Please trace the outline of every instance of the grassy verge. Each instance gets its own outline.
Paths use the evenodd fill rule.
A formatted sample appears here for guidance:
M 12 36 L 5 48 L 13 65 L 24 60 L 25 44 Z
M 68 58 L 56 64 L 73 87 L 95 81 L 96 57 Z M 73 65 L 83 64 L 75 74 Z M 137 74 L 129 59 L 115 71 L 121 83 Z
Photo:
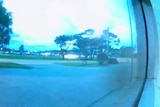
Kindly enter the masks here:
M 26 65 L 14 63 L 8 62 L 0 62 L 0 68 L 18 68 L 31 69 L 31 67 Z
M 6 59 L 4 58 L 11 59 L 27 59 L 31 60 L 29 59 L 38 60 L 60 60 L 61 58 L 60 57 L 52 56 L 45 56 L 31 55 L 14 55 L 6 54 L 2 54 L 1 53 L 0 58 Z
M 27 60 L 50 60 L 54 61 L 55 64 L 67 66 L 99 66 L 98 62 L 96 61 L 98 60 L 92 60 L 91 62 L 89 59 L 85 65 L 84 60 L 82 63 L 82 60 L 76 59 L 68 59 L 62 60 L 62 58 L 61 57 L 51 56 L 46 56 L 30 55 L 16 55 L 4 54 L 0 54 L 0 58 L 3 59 L 20 59 L 24 60 L 22 59 Z M 1 62 L 0 64 L 0 68 L 3 68 L 1 67 L 6 68 L 29 68 L 25 65 L 23 65 L 12 63 L 6 63 L 8 64 L 4 63 L 2 64 Z M 109 64 L 104 64 L 104 66 L 108 65 Z
M 85 63 L 79 60 L 67 60 L 63 61 L 59 61 L 54 63 L 56 64 L 68 66 L 98 66 L 98 65 L 97 61 L 87 61 L 87 63 Z

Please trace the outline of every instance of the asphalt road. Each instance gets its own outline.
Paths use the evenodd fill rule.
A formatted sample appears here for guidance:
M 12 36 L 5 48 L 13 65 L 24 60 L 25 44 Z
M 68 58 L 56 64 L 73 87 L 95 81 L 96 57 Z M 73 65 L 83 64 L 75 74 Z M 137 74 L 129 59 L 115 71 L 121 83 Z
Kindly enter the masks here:
M 31 60 L 24 61 L 24 60 L 20 61 L 20 59 L 18 63 L 28 64 L 34 68 L 32 69 L 14 69 L 0 68 L 0 107 L 109 107 L 123 94 L 128 83 L 130 83 L 131 68 L 131 64 L 120 64 L 104 66 L 90 67 L 84 66 L 86 67 L 76 67 L 57 65 L 50 61 L 43 61 L 35 62 Z M 14 61 L 16 60 L 11 60 Z

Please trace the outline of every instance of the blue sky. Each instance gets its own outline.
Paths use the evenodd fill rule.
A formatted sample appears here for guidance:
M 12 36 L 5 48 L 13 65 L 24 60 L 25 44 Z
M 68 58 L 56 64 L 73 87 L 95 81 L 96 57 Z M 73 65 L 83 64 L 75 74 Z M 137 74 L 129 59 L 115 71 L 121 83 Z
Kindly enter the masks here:
M 104 29 L 110 28 L 110 31 L 118 35 L 121 40 L 123 45 L 131 45 L 131 34 L 129 18 L 126 0 L 121 0 L 121 2 L 118 0 L 4 0 L 4 4 L 7 9 L 13 13 L 13 31 L 16 35 L 12 36 L 10 47 L 14 48 L 18 48 L 22 43 L 27 48 L 33 47 L 40 50 L 45 49 L 56 49 L 56 45 L 53 43 L 54 39 L 57 35 L 68 34 L 73 34 L 82 32 L 87 29 L 91 28 L 95 30 L 95 36 L 100 35 Z

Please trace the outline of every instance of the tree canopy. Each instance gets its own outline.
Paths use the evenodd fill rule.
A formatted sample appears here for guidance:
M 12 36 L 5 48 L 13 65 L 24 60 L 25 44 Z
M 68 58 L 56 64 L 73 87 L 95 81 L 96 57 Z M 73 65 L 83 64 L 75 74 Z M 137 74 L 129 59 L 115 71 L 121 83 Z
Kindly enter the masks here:
M 61 50 L 61 54 L 64 60 L 64 54 L 65 56 L 66 52 L 70 45 L 69 42 L 67 45 L 67 41 L 71 41 L 72 40 L 71 36 L 65 35 L 59 35 L 61 36 L 57 36 L 54 41 L 57 45 L 58 44 Z
M 91 29 L 88 29 L 83 32 L 77 34 L 71 35 L 60 35 L 55 38 L 54 42 L 60 47 L 62 55 L 63 55 L 63 59 L 64 57 L 64 56 L 67 50 L 70 45 L 76 46 L 85 57 L 86 59 L 89 55 L 92 60 L 94 55 L 97 51 L 100 53 L 102 53 L 104 50 L 109 56 L 110 52 L 109 50 L 113 48 L 115 45 L 119 45 L 120 41 L 120 40 L 117 35 L 116 35 L 112 33 L 107 30 L 103 30 L 101 35 L 97 35 L 97 37 L 93 37 L 94 33 L 95 30 Z M 70 41 L 73 41 L 72 44 L 66 44 Z
M 1 0 L 0 2 L 0 46 L 3 47 L 3 45 L 8 45 L 10 40 L 10 35 L 12 32 L 12 27 L 11 29 L 12 21 L 12 16 L 11 12 L 8 12 L 6 8 L 3 6 L 3 2 Z

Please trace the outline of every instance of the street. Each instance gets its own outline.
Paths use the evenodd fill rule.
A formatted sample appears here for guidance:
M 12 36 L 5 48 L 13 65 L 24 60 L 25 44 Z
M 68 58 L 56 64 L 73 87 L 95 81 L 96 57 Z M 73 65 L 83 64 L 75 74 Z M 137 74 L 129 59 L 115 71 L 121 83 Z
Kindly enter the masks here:
M 105 66 L 87 67 L 88 66 L 81 67 L 77 67 L 58 65 L 55 64 L 51 61 L 45 61 L 33 62 L 32 60 L 28 60 L 28 62 L 20 61 L 33 67 L 32 69 L 16 69 L 0 68 L 0 107 L 104 107 L 108 107 L 112 105 L 124 92 L 126 87 L 130 82 L 131 68 L 131 64 L 118 64 Z M 101 100 L 103 102 L 100 104 Z

